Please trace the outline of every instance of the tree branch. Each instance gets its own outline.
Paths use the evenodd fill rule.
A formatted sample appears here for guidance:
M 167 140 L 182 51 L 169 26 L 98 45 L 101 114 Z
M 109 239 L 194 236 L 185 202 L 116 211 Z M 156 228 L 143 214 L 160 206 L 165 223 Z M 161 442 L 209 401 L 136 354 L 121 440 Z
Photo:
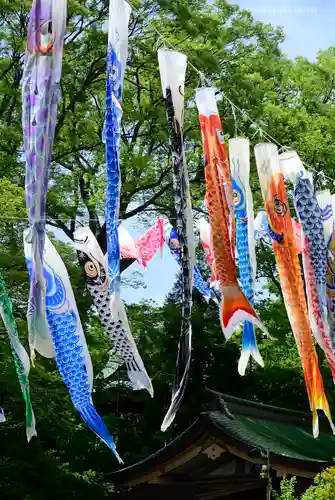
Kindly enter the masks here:
M 172 182 L 171 182 L 164 186 L 148 200 L 141 205 L 137 207 L 129 212 L 126 212 L 123 217 L 123 219 L 127 219 L 132 217 L 136 215 L 147 208 L 154 203 L 156 199 L 160 197 L 163 194 L 170 188 L 172 187 Z
M 73 240 L 73 231 L 67 227 L 65 223 L 59 220 L 56 221 L 48 220 L 46 222 L 47 225 L 50 225 L 59 229 L 63 230 L 64 233 L 72 240 Z
M 158 180 L 153 183 L 149 184 L 144 185 L 146 186 L 141 186 L 127 193 L 127 196 L 129 199 L 140 192 L 144 190 L 148 190 L 153 189 L 161 185 L 162 182 L 166 176 L 171 170 L 172 166 L 164 170 L 160 176 L 159 176 Z

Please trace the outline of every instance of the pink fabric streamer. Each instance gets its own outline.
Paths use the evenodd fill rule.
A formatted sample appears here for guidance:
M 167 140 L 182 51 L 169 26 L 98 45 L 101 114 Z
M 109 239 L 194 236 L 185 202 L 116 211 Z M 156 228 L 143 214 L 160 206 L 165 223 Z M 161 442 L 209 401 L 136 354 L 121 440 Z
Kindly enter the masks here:
M 136 246 L 136 244 L 134 240 L 125 227 L 121 226 L 118 229 L 120 249 L 121 253 L 121 257 L 125 259 L 138 259 L 138 252 Z
M 164 236 L 163 225 L 166 219 L 159 218 L 154 225 L 150 228 L 136 241 L 137 259 L 139 263 L 143 268 L 147 268 L 147 263 L 151 260 L 159 248 L 161 251 L 161 255 L 162 255 L 164 243 Z

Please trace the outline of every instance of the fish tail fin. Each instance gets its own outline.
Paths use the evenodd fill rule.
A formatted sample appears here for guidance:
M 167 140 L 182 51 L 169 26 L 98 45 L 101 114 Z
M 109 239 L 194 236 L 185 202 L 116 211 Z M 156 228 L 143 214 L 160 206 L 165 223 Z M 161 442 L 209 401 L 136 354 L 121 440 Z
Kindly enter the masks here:
M 92 403 L 88 403 L 85 407 L 76 407 L 80 415 L 84 421 L 88 426 L 108 447 L 114 454 L 120 464 L 124 464 L 116 449 L 115 443 L 106 426 L 99 414 L 97 412 Z
M 140 370 L 136 369 L 131 363 L 126 363 L 126 367 L 128 374 L 129 378 L 132 383 L 138 390 L 145 389 L 147 390 L 152 398 L 154 397 L 154 392 L 151 380 L 146 371 L 144 367 Z
M 245 376 L 245 372 L 250 356 L 252 356 L 256 362 L 262 367 L 264 367 L 264 362 L 258 348 L 255 334 L 254 330 L 254 326 L 250 321 L 245 321 L 243 328 L 243 333 L 242 350 L 238 365 L 238 371 L 241 376 Z
M 313 437 L 316 439 L 319 435 L 319 421 L 318 414 L 316 409 L 315 408 L 312 412 L 312 419 L 313 433 Z
M 30 406 L 29 411 L 28 408 L 26 410 L 26 416 L 28 411 L 30 415 L 29 419 L 26 417 L 26 433 L 28 444 L 32 438 L 32 437 L 37 436 L 36 425 L 35 417 L 32 408 L 30 401 L 28 404 L 27 402 L 27 406 L 29 405 Z
M 326 399 L 324 395 L 325 403 L 322 407 L 322 409 L 319 405 L 318 408 L 323 410 L 324 413 L 327 418 L 333 434 L 335 435 L 335 428 L 330 411 L 327 399 Z M 312 411 L 313 419 L 313 437 L 316 438 L 319 436 L 319 419 L 318 415 L 317 410 L 315 407 Z
M 231 286 L 229 291 L 224 290 L 222 294 L 223 296 L 220 306 L 220 317 L 221 327 L 227 340 L 231 338 L 235 327 L 242 321 L 248 321 L 257 326 L 265 333 L 268 335 L 268 331 L 259 318 L 253 307 L 244 295 L 237 283 L 235 286 Z
M 26 413 L 25 411 L 26 419 L 26 434 L 28 443 L 29 443 L 33 436 L 37 436 L 36 427 L 36 423 L 30 397 L 30 393 L 29 386 L 27 386 L 23 392 L 24 399 L 26 403 Z
M 37 311 L 28 311 L 27 316 L 28 330 L 29 334 L 29 338 L 30 358 L 32 366 L 35 367 L 36 351 L 35 353 L 36 339 L 38 337 L 49 338 L 50 335 L 46 318 L 43 313 L 36 310 Z
M 185 382 L 184 386 L 174 394 L 169 408 L 167 412 L 161 425 L 161 431 L 164 432 L 170 427 L 174 420 L 178 409 L 180 405 L 181 399 L 185 389 L 184 389 L 186 382 Z
M 326 394 L 325 393 L 323 382 L 318 363 L 316 351 L 314 351 L 314 355 L 307 360 L 307 362 L 303 363 L 303 369 L 305 377 L 306 386 L 310 403 L 310 405 L 313 417 L 313 436 L 316 438 L 319 434 L 319 420 L 317 410 L 323 411 L 328 420 L 333 433 L 335 435 L 335 427 L 333 423 L 330 409 Z
M 168 410 L 161 425 L 161 431 L 164 432 L 170 427 L 174 420 L 177 412 L 179 408 L 186 389 L 189 377 L 188 373 L 188 369 L 187 365 L 186 365 L 184 374 L 182 378 L 179 383 L 175 376 L 173 381 L 172 394 L 172 399 Z M 190 359 L 189 358 L 188 365 L 189 366 Z
M 175 418 L 176 412 L 173 412 L 169 411 L 164 418 L 163 422 L 161 426 L 161 432 L 165 432 L 170 426 L 173 422 Z

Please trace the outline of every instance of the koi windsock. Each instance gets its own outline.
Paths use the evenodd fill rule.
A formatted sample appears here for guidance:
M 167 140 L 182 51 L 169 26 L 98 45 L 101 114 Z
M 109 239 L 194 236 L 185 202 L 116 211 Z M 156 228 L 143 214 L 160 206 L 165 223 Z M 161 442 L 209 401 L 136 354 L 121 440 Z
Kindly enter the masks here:
M 237 249 L 240 280 L 243 292 L 252 305 L 254 304 L 254 293 L 256 274 L 256 257 L 254 231 L 254 223 L 253 200 L 249 182 L 250 170 L 250 153 L 249 140 L 241 138 L 229 139 L 230 164 L 232 180 L 233 198 L 235 212 L 236 230 L 236 245 Z M 264 362 L 258 348 L 253 322 L 245 321 L 243 326 L 242 341 L 242 351 L 238 366 L 239 373 L 243 376 L 245 372 L 250 356 L 261 366 L 264 367 Z
M 320 347 L 324 352 L 332 373 L 333 379 L 335 382 L 335 356 L 329 338 L 329 328 L 327 318 L 327 311 L 326 304 L 322 305 L 317 282 L 318 284 L 315 268 L 325 266 L 324 275 L 326 274 L 327 254 L 327 248 L 324 227 L 327 227 L 330 237 L 330 228 L 331 224 L 324 225 L 321 210 L 316 196 L 312 187 L 312 178 L 310 178 L 307 190 L 300 185 L 302 174 L 307 180 L 308 176 L 296 152 L 290 151 L 280 155 L 280 166 L 283 173 L 290 181 L 294 183 L 294 199 L 296 206 L 296 211 L 301 222 L 303 229 L 304 236 L 302 253 L 303 257 L 303 265 L 306 287 L 308 308 L 310 323 L 313 335 Z M 326 202 L 325 207 L 324 214 L 328 216 L 325 222 L 332 217 L 332 207 L 327 208 L 327 198 L 330 202 L 330 193 L 328 190 L 328 198 L 325 192 L 319 202 Z
M 60 96 L 60 82 L 62 63 L 62 54 L 66 30 L 67 0 L 33 0 L 32 8 L 30 12 L 25 59 L 22 81 L 22 122 L 26 168 L 25 180 L 26 200 L 29 223 L 29 232 L 27 237 L 32 246 L 32 268 L 27 315 L 30 352 L 33 364 L 35 356 L 35 349 L 42 355 L 49 358 L 53 357 L 54 353 L 45 315 L 45 285 L 43 275 L 43 255 L 45 240 L 46 212 L 46 200 L 48 188 L 48 180 L 57 115 L 57 109 Z
M 222 330 L 228 340 L 231 336 L 236 325 L 245 320 L 252 322 L 267 333 L 266 329 L 258 317 L 253 307 L 243 293 L 237 281 L 235 258 L 235 232 L 232 185 L 223 133 L 217 107 L 214 88 L 201 88 L 196 90 L 196 102 L 199 112 L 205 163 L 206 195 L 206 201 L 209 215 L 215 260 L 215 270 L 220 282 L 220 289 L 223 297 L 220 306 L 220 317 Z
M 164 235 L 165 241 L 168 247 L 173 258 L 181 265 L 180 256 L 180 248 L 177 231 L 171 224 L 168 219 L 164 219 L 163 227 L 164 231 Z M 208 304 L 211 299 L 217 303 L 217 299 L 213 291 L 209 288 L 204 280 L 198 267 L 196 265 L 194 268 L 194 286 L 201 294 Z
M 260 210 L 255 219 L 255 229 L 254 234 L 255 240 L 262 239 L 266 239 L 272 242 L 271 235 L 271 230 L 269 226 L 268 219 L 265 210 Z M 304 237 L 302 231 L 301 225 L 293 219 L 291 219 L 294 235 L 294 239 L 298 255 L 301 254 L 303 250 L 303 239 Z
M 326 299 L 326 278 L 327 256 L 327 249 L 324 237 L 324 232 L 321 211 L 316 196 L 313 184 L 313 177 L 310 172 L 306 172 L 305 168 L 298 155 L 295 151 L 289 151 L 281 154 L 281 168 L 285 178 L 291 181 L 294 186 L 294 200 L 295 206 L 304 234 L 308 241 L 311 263 L 314 272 L 317 289 L 317 293 L 319 300 L 319 306 L 325 319 L 327 310 Z
M 120 289 L 120 249 L 118 229 L 121 182 L 120 167 L 120 147 L 122 111 L 122 90 L 128 52 L 128 28 L 131 11 L 130 5 L 124 0 L 110 0 L 109 5 L 108 36 L 106 89 L 106 107 L 103 137 L 106 147 L 106 171 L 107 175 L 106 206 L 107 265 L 110 300 L 110 306 L 113 311 L 114 318 L 122 318 L 122 323 L 128 327 L 128 323 L 125 310 L 122 303 Z
M 319 368 L 317 354 L 312 339 L 300 266 L 294 236 L 284 179 L 280 169 L 278 150 L 274 144 L 265 143 L 256 145 L 255 150 L 255 155 L 259 178 L 271 235 L 273 249 L 278 269 L 285 306 L 298 349 L 303 369 L 308 396 L 313 418 L 313 435 L 317 438 L 319 431 L 319 425 L 317 411 L 319 409 L 323 410 L 329 421 L 333 431 L 335 430 L 332 420 L 329 405 L 324 390 L 323 381 Z
M 169 137 L 173 163 L 174 204 L 176 212 L 178 240 L 180 245 L 180 253 L 182 276 L 182 320 L 176 370 L 172 391 L 172 400 L 161 427 L 162 431 L 166 430 L 171 424 L 181 403 L 187 385 L 191 356 L 192 330 L 191 320 L 193 279 L 195 260 L 195 255 L 192 210 L 189 187 L 189 182 L 183 143 L 184 90 L 187 60 L 186 56 L 181 53 L 161 48 L 158 52 L 158 57 L 162 88 L 167 113 Z
M 70 280 L 65 266 L 60 256 L 51 241 L 46 235 L 43 268 L 44 277 L 46 284 L 46 315 L 55 353 L 57 368 L 68 390 L 72 403 L 86 424 L 108 447 L 114 454 L 119 462 L 123 463 L 116 449 L 115 443 L 102 419 L 95 409 L 92 399 L 93 381 L 93 368 Z M 30 275 L 32 272 L 32 247 L 24 234 L 24 247 L 26 263 Z
M 35 419 L 31 403 L 29 377 L 30 366 L 29 357 L 25 349 L 21 344 L 17 327 L 13 314 L 12 302 L 6 290 L 5 284 L 2 276 L 0 273 L 0 314 L 8 334 L 9 341 L 13 357 L 14 363 L 26 408 L 26 432 L 28 443 L 32 437 L 37 435 L 35 424 Z M 1 412 L 1 408 L 0 406 L 0 422 L 5 421 L 3 412 Z M 1 418 L 3 414 L 3 421 Z
M 137 389 L 147 389 L 153 398 L 153 389 L 151 381 L 147 373 L 128 324 L 124 319 L 126 317 L 125 308 L 120 298 L 120 304 L 115 305 L 116 295 L 110 296 L 110 289 L 108 279 L 108 275 L 105 257 L 92 231 L 88 228 L 81 228 L 74 232 L 74 244 L 78 254 L 78 259 L 82 266 L 87 287 L 91 295 L 105 333 L 105 337 L 111 348 L 111 357 L 107 368 L 110 376 L 113 372 L 112 367 L 118 368 L 121 364 L 125 364 L 129 378 L 133 384 Z M 119 310 L 123 311 L 123 314 L 117 315 Z M 120 361 L 116 362 L 115 357 Z
M 103 137 L 106 147 L 106 164 L 107 178 L 106 201 L 106 223 L 108 266 L 108 274 L 111 294 L 120 294 L 120 249 L 118 231 L 118 225 L 121 181 L 120 172 L 120 143 L 122 111 L 122 88 L 128 50 L 128 26 L 131 9 L 128 3 L 124 0 L 110 0 L 109 7 L 107 63 L 106 94 L 106 110 Z

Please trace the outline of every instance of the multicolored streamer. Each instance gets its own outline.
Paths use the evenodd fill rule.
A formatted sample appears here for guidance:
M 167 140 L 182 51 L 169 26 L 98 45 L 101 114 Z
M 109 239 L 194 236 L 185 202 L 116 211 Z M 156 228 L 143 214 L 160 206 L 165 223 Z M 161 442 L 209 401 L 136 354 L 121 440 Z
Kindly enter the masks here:
M 29 356 L 19 340 L 19 336 L 17 326 L 13 314 L 12 302 L 6 290 L 4 281 L 2 276 L 0 273 L 0 314 L 4 323 L 8 336 L 16 370 L 22 393 L 26 407 L 26 432 L 28 443 L 32 437 L 37 435 L 35 424 L 35 419 L 32 407 L 30 395 L 29 375 L 30 367 Z M 4 412 L 0 412 L 0 422 L 5 422 Z
M 206 200 L 210 219 L 211 233 L 214 251 L 216 272 L 220 282 L 220 287 L 223 298 L 220 307 L 220 317 L 222 330 L 228 340 L 231 336 L 235 327 L 241 322 L 247 320 L 258 326 L 266 332 L 265 328 L 259 319 L 253 307 L 243 293 L 237 281 L 235 259 L 235 238 L 234 221 L 231 221 L 231 212 L 233 205 L 233 197 L 231 180 L 226 149 L 224 142 L 221 121 L 218 113 L 214 88 L 201 88 L 196 90 L 196 102 L 199 113 L 205 162 Z
M 269 225 L 267 216 L 265 210 L 260 210 L 256 217 L 254 221 L 254 234 L 255 240 L 263 239 L 271 241 L 271 229 Z M 291 220 L 295 245 L 298 254 L 302 253 L 304 245 L 304 238 L 301 226 L 298 222 L 291 218 Z
M 255 146 L 255 155 L 259 178 L 271 235 L 273 249 L 278 269 L 284 301 L 291 326 L 297 345 L 304 373 L 308 396 L 313 417 L 313 433 L 316 438 L 319 432 L 317 409 L 323 410 L 329 421 L 333 431 L 335 432 L 327 399 L 325 393 L 321 374 L 319 369 L 316 351 L 312 339 L 303 284 L 297 250 L 295 244 L 292 222 L 283 175 L 280 169 L 278 150 L 274 144 L 266 143 Z
M 296 211 L 302 223 L 303 231 L 304 235 L 310 235 L 304 237 L 302 245 L 303 265 L 307 296 L 307 300 L 310 323 L 313 335 L 320 347 L 324 352 L 332 373 L 333 379 L 335 382 L 335 356 L 329 338 L 329 328 L 327 318 L 327 311 L 326 304 L 322 305 L 318 291 L 316 275 L 312 257 L 311 244 L 313 240 L 314 255 L 318 250 L 323 254 L 322 247 L 326 248 L 326 242 L 322 218 L 322 212 L 315 194 L 313 194 L 309 188 L 313 183 L 309 180 L 308 189 L 304 189 L 301 180 L 302 175 L 305 174 L 304 168 L 298 156 L 293 150 L 280 155 L 280 165 L 287 178 L 291 180 L 295 185 L 295 193 Z M 296 199 L 297 191 L 300 197 Z M 326 193 L 323 197 L 327 201 Z M 331 209 L 330 216 L 333 214 Z
M 244 294 L 251 304 L 254 305 L 254 293 L 256 274 L 256 259 L 254 229 L 254 223 L 253 200 L 249 182 L 250 168 L 250 161 L 249 140 L 241 138 L 229 139 L 230 164 L 231 172 L 236 225 L 236 243 L 241 286 Z M 238 371 L 243 377 L 251 355 L 260 366 L 264 367 L 264 362 L 258 348 L 253 322 L 245 321 L 243 326 L 242 341 L 242 351 L 238 366 Z
M 92 231 L 88 228 L 80 228 L 74 234 L 74 244 L 78 253 L 78 257 L 83 269 L 87 286 L 98 312 L 100 320 L 105 332 L 106 339 L 113 349 L 111 353 L 113 357 L 118 359 L 125 364 L 129 378 L 136 389 L 147 389 L 153 398 L 153 389 L 151 381 L 147 373 L 129 327 L 124 307 L 121 300 L 119 304 L 115 304 L 115 300 L 118 300 L 119 296 L 114 294 L 111 298 L 105 257 Z M 116 371 L 120 364 L 113 362 Z M 109 370 L 109 376 L 114 372 Z
M 158 52 L 159 65 L 163 94 L 167 112 L 169 135 L 173 161 L 173 186 L 174 202 L 176 211 L 178 239 L 180 246 L 180 254 L 182 274 L 182 322 L 177 361 L 176 374 L 173 382 L 172 395 L 172 400 L 161 427 L 162 431 L 166 430 L 171 424 L 181 403 L 186 388 L 191 358 L 192 326 L 191 321 L 192 302 L 193 272 L 195 261 L 195 254 L 193 229 L 192 210 L 189 188 L 189 183 L 183 141 L 184 88 L 187 60 L 185 54 L 161 48 Z
M 29 298 L 27 315 L 31 356 L 33 362 L 35 355 L 35 348 L 41 355 L 53 358 L 54 354 L 48 332 L 45 316 L 45 285 L 43 277 L 43 257 L 46 219 L 46 199 L 48 187 L 48 177 L 51 160 L 57 113 L 57 109 L 60 96 L 59 86 L 60 82 L 62 62 L 62 53 L 66 28 L 67 4 L 66 0 L 34 0 L 29 18 L 28 33 L 22 84 L 22 122 L 26 163 L 26 202 L 30 229 L 27 237 L 32 246 L 32 268 Z
M 168 219 L 165 219 L 163 226 L 165 242 L 169 248 L 172 256 L 177 262 L 181 266 L 180 255 L 180 248 L 177 231 L 171 224 Z M 217 303 L 217 299 L 213 291 L 209 288 L 204 280 L 198 267 L 196 265 L 194 268 L 194 286 L 203 296 L 207 303 L 212 299 L 213 301 Z
M 112 451 L 120 463 L 123 463 L 117 452 L 113 439 L 103 421 L 96 411 L 92 401 L 93 373 L 92 365 L 74 296 L 67 271 L 61 258 L 51 242 L 46 235 L 45 244 L 44 265 L 43 269 L 46 286 L 46 313 L 48 324 L 56 356 L 56 364 L 64 382 L 67 387 L 73 404 L 86 424 Z M 32 274 L 32 247 L 27 240 L 25 231 L 24 238 L 24 247 L 27 266 L 29 273 Z
M 306 171 L 299 157 L 295 151 L 290 151 L 281 154 L 281 167 L 285 177 L 293 183 L 294 187 L 294 201 L 296 209 L 304 234 L 307 238 L 311 261 L 314 272 L 318 292 L 319 306 L 325 320 L 326 317 L 327 306 L 326 295 L 326 278 L 327 256 L 327 249 L 324 237 L 323 223 L 321 211 L 317 201 L 316 194 L 313 185 L 313 178 L 311 173 Z

